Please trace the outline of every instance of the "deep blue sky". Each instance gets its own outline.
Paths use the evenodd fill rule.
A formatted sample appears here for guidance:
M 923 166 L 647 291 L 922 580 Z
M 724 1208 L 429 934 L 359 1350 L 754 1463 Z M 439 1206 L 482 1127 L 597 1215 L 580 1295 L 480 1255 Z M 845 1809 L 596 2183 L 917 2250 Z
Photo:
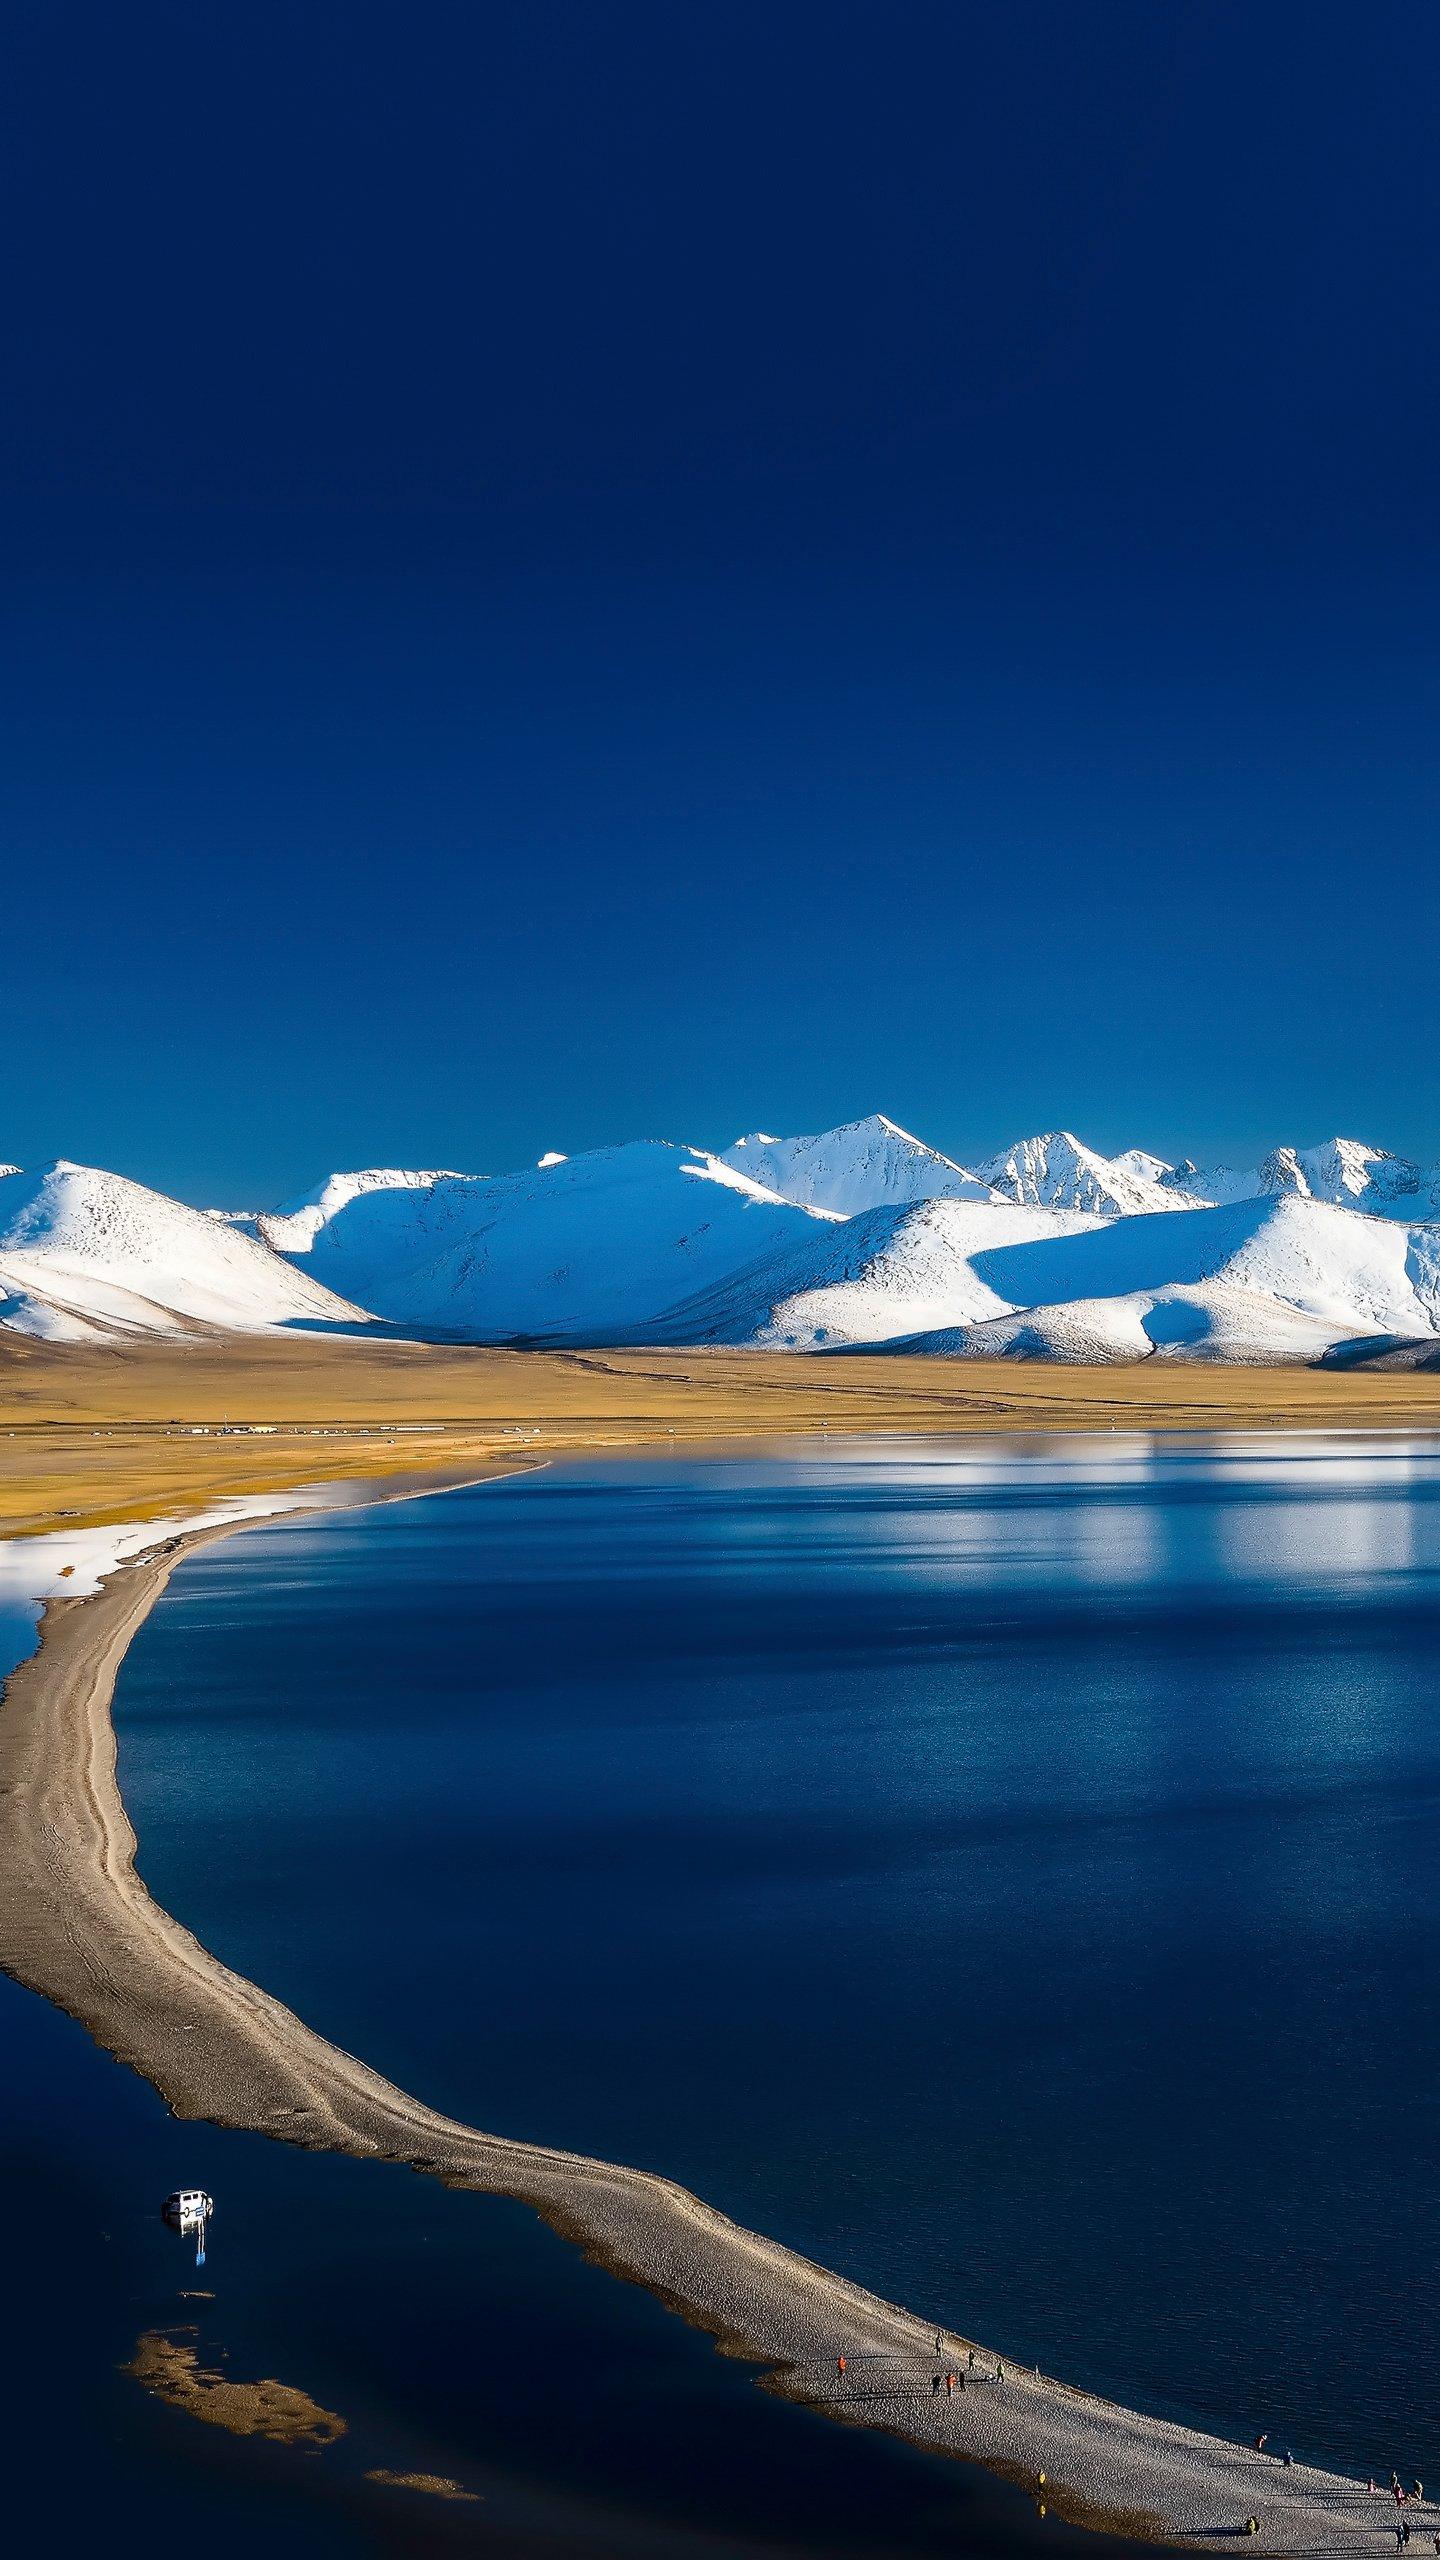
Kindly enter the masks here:
M 879 1106 L 962 1155 L 1063 1120 L 1102 1144 L 1236 1151 L 1343 1130 L 1437 1155 L 1436 488 L 1440 236 L 1430 187 L 1440 16 L 1419 6 L 1055 0 L 548 0 L 123 7 L 37 0 L 10 12 L 3 46 L 4 384 L 0 404 L 0 847 L 5 915 L 0 1155 L 97 1159 L 203 1200 L 274 1199 L 336 1163 L 435 1162 L 490 1169 L 639 1133 L 725 1143 L 743 1128 L 808 1129 Z

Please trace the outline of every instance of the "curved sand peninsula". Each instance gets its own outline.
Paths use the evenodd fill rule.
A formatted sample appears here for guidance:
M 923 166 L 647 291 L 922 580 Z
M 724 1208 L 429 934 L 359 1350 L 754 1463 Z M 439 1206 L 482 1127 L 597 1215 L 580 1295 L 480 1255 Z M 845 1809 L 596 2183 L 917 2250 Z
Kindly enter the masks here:
M 1252 2516 L 1264 2551 L 1380 2548 L 1394 2538 L 1388 2507 L 1358 2484 L 1303 2465 L 1285 2470 L 1269 2458 L 1008 2367 L 996 2383 L 997 2355 L 947 2333 L 942 2365 L 966 2377 L 952 2401 L 932 2396 L 935 2326 L 741 2226 L 662 2177 L 496 2136 L 441 2116 L 314 2032 L 261 1988 L 225 1967 L 151 1897 L 134 1868 L 135 1839 L 117 1785 L 111 1698 L 122 1655 L 187 1549 L 229 1528 L 167 1538 L 152 1555 L 116 1571 L 97 1595 L 48 1605 L 39 1650 L 11 1677 L 0 1722 L 0 1966 L 80 2020 L 100 2043 L 152 2082 L 180 2118 L 207 2118 L 302 2145 L 402 2164 L 458 2186 L 520 2198 L 604 2265 L 647 2288 L 734 2354 L 768 2366 L 771 2387 L 843 2419 L 891 2430 L 924 2447 L 977 2460 L 1034 2491 L 1071 2520 L 1173 2543 L 1242 2537 Z

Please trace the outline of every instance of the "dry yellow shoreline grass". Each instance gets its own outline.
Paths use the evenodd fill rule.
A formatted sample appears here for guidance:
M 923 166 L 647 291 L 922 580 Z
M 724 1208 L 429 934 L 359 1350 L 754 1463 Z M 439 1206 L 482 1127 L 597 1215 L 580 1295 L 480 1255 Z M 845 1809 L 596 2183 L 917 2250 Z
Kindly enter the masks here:
M 50 1345 L 0 1333 L 0 1534 L 26 1534 L 63 1524 L 158 1517 L 228 1494 L 513 1461 L 518 1429 L 538 1429 L 541 1454 L 811 1433 L 1175 1432 L 1223 1429 L 1440 1430 L 1440 1373 L 1373 1373 L 1213 1367 L 1154 1362 L 1096 1368 L 713 1350 L 513 1351 L 303 1336 L 191 1341 L 110 1347 Z

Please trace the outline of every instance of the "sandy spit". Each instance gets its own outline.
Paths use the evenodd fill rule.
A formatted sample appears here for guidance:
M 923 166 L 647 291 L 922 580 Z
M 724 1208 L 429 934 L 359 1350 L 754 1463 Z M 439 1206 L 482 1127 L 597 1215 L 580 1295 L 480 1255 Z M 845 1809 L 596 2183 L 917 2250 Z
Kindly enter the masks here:
M 1386 2507 L 1359 2484 L 1299 2464 L 1293 2467 L 1008 2367 L 997 2384 L 998 2355 L 950 2332 L 937 2360 L 934 2324 L 740 2226 L 661 2176 L 491 2135 L 438 2114 L 317 2034 L 257 1985 L 225 1967 L 151 1897 L 135 1870 L 135 1838 L 117 1786 L 111 1703 L 119 1662 L 183 1554 L 229 1526 L 168 1539 L 150 1556 L 117 1569 L 97 1595 L 49 1603 L 38 1651 L 11 1676 L 0 1721 L 0 1966 L 79 2020 L 99 2043 L 150 2081 L 180 2118 L 212 2120 L 302 2145 L 401 2164 L 456 2186 L 518 2198 L 610 2270 L 644 2286 L 733 2354 L 765 2366 L 768 2386 L 845 2421 L 889 2429 L 924 2447 L 981 2461 L 1077 2522 L 1171 2543 L 1236 2538 L 1265 2551 L 1386 2550 L 1395 2539 Z M 930 2390 L 936 2369 L 966 2377 L 952 2400 Z

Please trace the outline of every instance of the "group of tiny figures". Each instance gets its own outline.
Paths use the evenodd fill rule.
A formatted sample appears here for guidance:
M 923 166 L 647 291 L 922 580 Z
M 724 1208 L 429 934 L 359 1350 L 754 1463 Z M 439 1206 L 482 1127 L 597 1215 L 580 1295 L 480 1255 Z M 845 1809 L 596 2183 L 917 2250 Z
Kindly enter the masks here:
M 972 2348 L 968 2351 L 965 2368 L 958 2367 L 947 2371 L 937 2370 L 931 2380 L 931 2397 L 937 2397 L 943 2392 L 948 2400 L 953 2400 L 957 2389 L 963 2392 L 966 2387 L 967 2373 L 973 2373 L 976 2362 L 976 2351 Z M 847 2370 L 847 2359 L 843 2352 L 836 2356 L 837 2381 L 843 2383 Z M 997 2363 L 993 2375 L 981 2378 L 990 2380 L 995 2386 L 1003 2386 L 1005 2377 L 1003 2365 Z M 934 2342 L 936 2358 L 943 2358 L 945 2346 L 943 2333 L 937 2333 Z
M 1402 2511 L 1407 2504 L 1424 2504 L 1424 2484 L 1417 2476 L 1407 2491 L 1396 2472 L 1391 2472 L 1390 2491 L 1395 2503 L 1397 2519 L 1395 2529 L 1397 2552 L 1404 2554 L 1412 2539 L 1412 2526 Z M 970 2348 L 963 2368 L 935 2371 L 931 2381 L 932 2398 L 944 2393 L 948 2401 L 966 2387 L 967 2373 L 974 2374 L 976 2351 Z M 847 2359 L 843 2351 L 836 2356 L 836 2379 L 843 2384 L 847 2369 Z M 982 2377 L 999 2386 L 1004 2385 L 1004 2367 L 997 2362 L 993 2376 Z M 1255 2452 L 1264 2453 L 1270 2439 L 1266 2430 L 1255 2437 Z M 1284 2468 L 1294 2467 L 1294 2454 L 1288 2448 L 1277 2457 Z M 937 2359 L 943 2358 L 945 2346 L 943 2333 L 936 2332 L 934 2347 Z M 1246 2520 L 1245 2531 L 1253 2536 L 1259 2532 L 1259 2520 L 1253 2517 Z M 1380 2494 L 1377 2480 L 1372 2475 L 1366 2483 L 1369 2495 Z M 1432 2535 L 1436 2560 L 1440 2560 L 1440 2529 Z M 1036 2478 L 1037 2492 L 1043 2492 L 1047 2484 L 1043 2471 Z
M 931 2397 L 936 2397 L 943 2391 L 947 2399 L 953 2399 L 957 2388 L 962 2391 L 966 2388 L 967 2374 L 973 2374 L 976 2363 L 976 2350 L 970 2348 L 964 2368 L 935 2372 L 931 2381 Z M 1004 2367 L 997 2362 L 991 2379 L 996 2387 L 1004 2384 Z M 936 2358 L 944 2357 L 944 2337 L 937 2333 L 934 2343 Z
M 1397 2513 L 1395 2533 L 1398 2552 L 1404 2552 L 1409 2546 L 1412 2536 L 1412 2527 L 1401 2511 L 1408 2502 L 1423 2503 L 1423 2483 L 1416 2477 L 1409 2491 L 1404 2488 L 1397 2473 L 1392 2471 L 1390 2485 Z M 1367 2482 L 1367 2490 L 1371 2495 L 1379 2494 L 1378 2484 L 1372 2475 Z M 1440 2560 L 1440 2530 L 1433 2534 L 1434 2552 Z
M 1424 2483 L 1416 2476 L 1408 2490 L 1404 2487 L 1398 2473 L 1392 2470 L 1389 2489 L 1396 2507 L 1395 2537 L 1398 2553 L 1406 2551 L 1412 2539 L 1412 2525 L 1402 2511 L 1407 2504 L 1424 2504 Z M 1371 2475 L 1366 2482 L 1367 2494 L 1381 2495 L 1378 2481 Z M 1263 2453 L 1268 2443 L 1268 2434 L 1263 2432 L 1255 2439 L 1255 2451 Z M 1288 2449 L 1280 2458 L 1283 2467 L 1293 2467 L 1294 2458 Z M 1434 2552 L 1440 2560 L 1440 2529 L 1432 2536 Z M 1256 2521 L 1250 2520 L 1246 2529 L 1252 2532 L 1259 2530 Z

